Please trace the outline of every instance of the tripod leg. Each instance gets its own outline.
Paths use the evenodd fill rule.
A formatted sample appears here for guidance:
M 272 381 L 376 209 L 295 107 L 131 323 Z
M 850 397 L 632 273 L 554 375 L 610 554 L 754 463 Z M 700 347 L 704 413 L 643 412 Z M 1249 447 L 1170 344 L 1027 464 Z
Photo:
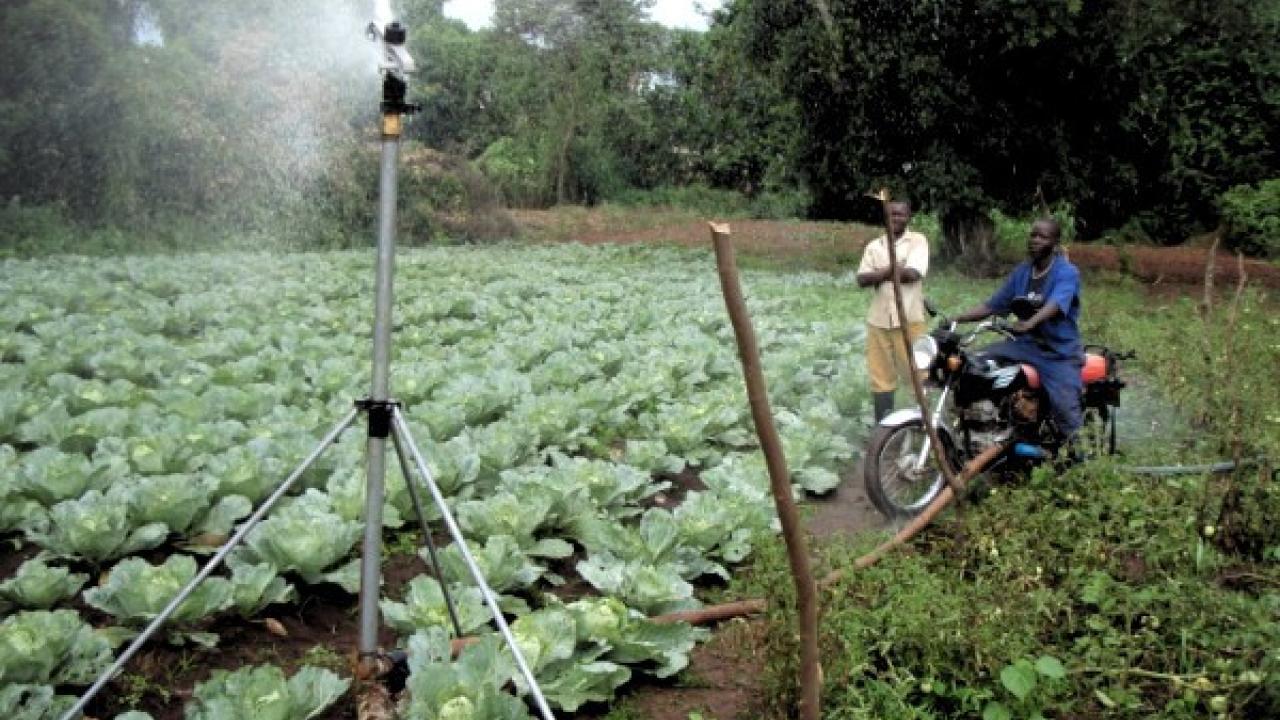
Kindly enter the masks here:
M 392 432 L 392 439 L 402 473 L 417 515 L 429 555 L 433 571 L 438 579 L 455 632 L 456 637 L 462 638 L 463 634 L 451 594 L 443 576 L 430 526 L 418 491 L 416 477 L 412 472 L 398 434 Z
M 391 410 L 392 420 L 392 433 L 408 450 L 420 475 L 442 515 L 442 519 L 453 540 L 457 545 L 490 610 L 496 624 L 512 652 L 517 665 L 544 720 L 553 720 L 554 716 L 528 664 L 515 640 L 492 591 L 475 561 L 456 522 L 453 517 L 443 496 L 433 479 L 430 470 L 412 439 L 406 422 L 398 407 L 393 406 Z
M 186 599 L 221 563 L 225 558 L 263 518 L 300 477 L 356 418 L 358 411 L 353 409 L 321 440 L 313 450 L 241 526 L 235 533 L 179 592 L 157 616 L 121 654 L 111 666 L 99 676 L 94 683 L 65 714 L 61 715 L 61 720 L 74 720 L 81 715 L 85 707 L 110 680 L 163 625 Z

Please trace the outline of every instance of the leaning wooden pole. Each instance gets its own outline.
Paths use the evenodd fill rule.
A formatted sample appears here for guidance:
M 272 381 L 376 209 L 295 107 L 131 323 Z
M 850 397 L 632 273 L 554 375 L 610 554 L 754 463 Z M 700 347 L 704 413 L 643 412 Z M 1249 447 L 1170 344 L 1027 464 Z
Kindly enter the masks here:
M 921 379 L 914 366 L 911 337 L 909 331 L 909 323 L 905 312 L 899 275 L 895 237 L 890 214 L 890 195 L 887 188 L 882 188 L 877 196 L 881 202 L 890 264 L 893 270 L 890 275 L 901 340 L 904 346 L 913 390 L 934 455 L 949 487 L 957 498 L 962 496 L 963 489 L 951 467 L 933 421 L 932 413 L 927 403 Z
M 854 569 L 860 570 L 869 567 L 877 562 L 889 552 L 905 543 L 923 531 L 957 496 L 949 487 L 945 487 L 938 495 L 921 513 L 904 526 L 891 538 L 870 552 L 863 555 L 855 560 Z M 965 467 L 956 479 L 963 488 L 974 477 L 982 472 L 1004 452 L 1008 449 L 1008 444 L 990 447 L 972 459 Z M 821 580 L 819 584 L 824 589 L 838 581 L 845 575 L 844 570 L 834 570 Z
M 780 439 L 774 425 L 754 331 L 742 293 L 728 224 L 710 223 L 718 271 L 724 298 L 736 339 L 753 419 L 765 458 L 773 497 L 781 524 L 796 592 L 801 646 L 799 675 L 800 685 L 799 717 L 805 720 L 817 720 L 820 715 L 821 672 L 819 663 L 817 626 L 818 614 L 816 583 L 812 574 L 806 541 L 792 494 L 792 488 Z

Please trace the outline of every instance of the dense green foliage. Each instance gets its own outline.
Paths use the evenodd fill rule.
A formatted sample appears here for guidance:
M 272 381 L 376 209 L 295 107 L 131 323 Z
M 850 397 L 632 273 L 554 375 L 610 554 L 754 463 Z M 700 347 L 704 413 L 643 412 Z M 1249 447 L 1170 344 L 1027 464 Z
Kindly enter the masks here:
M 1247 252 L 1273 257 L 1280 257 L 1280 179 L 1271 179 L 1254 186 L 1244 185 L 1233 187 L 1222 196 L 1222 215 L 1228 230 L 1228 241 Z
M 1160 0 L 1146 2 L 940 3 L 929 0 L 895 3 L 742 2 L 732 4 L 731 23 L 744 25 L 748 44 L 781 89 L 800 109 L 794 132 L 799 166 L 815 196 L 815 211 L 823 216 L 858 217 L 858 198 L 877 183 L 888 182 L 943 213 L 953 239 L 993 206 L 1017 213 L 1045 202 L 1075 205 L 1083 232 L 1092 237 L 1132 219 L 1154 237 L 1176 242 L 1190 229 L 1213 224 L 1217 196 L 1229 186 L 1276 176 L 1279 161 L 1274 144 L 1280 121 L 1280 59 L 1274 41 L 1280 16 L 1275 2 Z
M 561 247 L 433 248 L 403 252 L 399 260 L 396 352 L 392 383 L 442 490 L 523 644 L 549 652 L 534 664 L 553 704 L 566 709 L 607 697 L 636 672 L 666 677 L 683 668 L 698 631 L 646 623 L 638 616 L 700 606 L 699 584 L 722 579 L 777 527 L 710 255 L 675 249 Z M 220 544 L 368 387 L 372 259 L 363 251 L 272 256 L 244 254 L 0 261 L 0 281 L 11 294 L 0 318 L 0 543 L 43 558 L 0 577 L 3 612 L 17 611 L 0 636 L 1 698 L 34 707 L 53 685 L 83 686 L 109 655 L 105 637 L 125 638 L 156 615 L 197 571 L 194 557 Z M 348 437 L 332 446 L 175 615 L 163 636 L 171 642 L 211 646 L 244 638 L 220 629 L 281 602 L 325 602 L 358 588 L 356 550 L 364 507 L 363 444 Z M 859 357 L 861 297 L 830 275 L 749 273 L 749 286 L 777 415 L 798 491 L 830 492 L 861 428 L 866 384 Z M 439 581 L 425 575 L 386 589 L 382 618 L 404 641 L 422 630 L 440 631 L 448 618 Z M 454 548 L 444 548 L 441 563 L 465 633 L 492 634 L 491 614 Z M 383 526 L 395 529 L 417 518 L 400 472 L 388 474 Z M 559 607 L 552 590 L 570 582 L 583 603 Z M 688 468 L 700 472 L 704 487 L 692 491 L 674 482 Z M 55 622 L 65 636 L 61 645 L 36 641 Z M 421 681 L 428 699 L 456 691 Z M 196 691 L 196 706 L 223 703 Z M 548 637 L 545 622 L 571 628 Z M 98 583 L 82 588 L 90 570 Z
M 824 713 L 834 717 L 1112 717 L 1116 718 L 1271 717 L 1280 712 L 1280 670 L 1274 650 L 1280 639 L 1280 535 L 1274 527 L 1280 496 L 1273 474 L 1280 447 L 1280 400 L 1272 375 L 1280 356 L 1272 300 L 1259 293 L 1213 298 L 1208 310 L 1188 300 L 1162 300 L 1130 285 L 1089 282 L 1085 336 L 1139 351 L 1127 374 L 1134 383 L 1120 411 L 1122 457 L 1088 464 L 1061 475 L 1044 468 L 1025 481 L 985 480 L 960 512 L 950 514 L 910 544 L 869 569 L 856 571 L 851 564 L 875 539 L 827 542 L 821 550 L 822 568 L 845 571 L 823 602 Z M 790 599 L 770 612 L 770 691 L 778 717 L 788 716 L 795 698 L 794 610 Z M 1147 477 L 1125 472 L 1126 464 L 1196 463 L 1221 455 L 1271 458 L 1227 477 Z M 753 574 L 742 573 L 736 594 L 792 597 L 782 549 L 777 544 L 757 558 Z M 1189 425 L 1170 424 L 1169 411 L 1142 407 L 1143 386 L 1153 386 L 1177 399 Z
M 1273 717 L 1280 708 L 1280 667 L 1276 663 L 1277 623 L 1276 564 L 1257 568 L 1213 547 L 1214 526 L 1200 524 L 1196 511 L 1205 494 L 1205 479 L 1139 479 L 1096 463 L 1063 476 L 1038 472 L 1029 483 L 996 487 L 914 543 L 915 552 L 897 552 L 868 570 L 853 570 L 852 560 L 870 541 L 826 547 L 825 567 L 845 569 L 845 576 L 827 593 L 821 627 L 825 675 L 824 712 L 833 718 L 1006 717 L 993 704 L 1019 718 L 1046 717 L 1194 718 L 1229 710 L 1231 717 Z M 771 667 L 779 717 L 794 700 L 794 608 L 785 602 L 771 613 Z M 775 550 L 758 560 L 754 591 L 774 598 L 789 592 L 784 560 Z M 1038 678 L 1017 669 L 1047 656 L 1061 664 L 1066 672 Z
M 7 71 L 0 87 L 0 193 L 8 210 L 52 204 L 74 221 L 129 228 L 130 244 L 139 233 L 172 245 L 194 245 L 183 236 L 202 224 L 242 233 L 269 229 L 276 238 L 288 231 L 307 238 L 324 202 L 322 182 L 360 141 L 351 121 L 363 117 L 355 102 L 376 91 L 376 78 L 366 71 L 368 47 L 361 44 L 358 3 L 336 0 L 324 3 L 326 12 L 289 2 L 253 3 L 252 11 L 228 12 L 219 4 L 177 2 L 97 0 L 81 3 L 22 0 L 0 8 L 0 21 L 10 39 L 0 51 Z
M 1072 207 L 1084 239 L 1112 230 L 1173 243 L 1241 208 L 1219 199 L 1228 189 L 1280 177 L 1275 140 L 1280 129 L 1280 8 L 1276 2 L 1168 0 L 977 4 L 733 0 L 714 13 L 707 33 L 665 29 L 647 18 L 648 0 L 499 0 L 491 28 L 475 31 L 444 17 L 438 0 L 405 0 L 399 9 L 420 67 L 410 94 L 424 109 L 408 126 L 409 148 L 436 169 L 406 184 L 406 232 L 417 240 L 507 237 L 514 229 L 495 217 L 496 207 L 599 202 L 662 188 L 702 185 L 744 195 L 754 216 L 802 213 L 821 218 L 869 217 L 863 193 L 886 182 L 940 214 L 952 252 L 976 242 L 990 260 L 990 210 L 1019 214 L 1046 205 Z M 0 53 L 6 72 L 0 86 L 0 249 L 203 247 L 231 238 L 294 247 L 347 247 L 371 235 L 377 87 L 372 46 L 360 35 L 373 10 L 365 0 L 273 1 L 231 8 L 166 0 L 14 1 L 0 10 L 8 39 Z M 128 229 L 86 237 L 76 225 Z

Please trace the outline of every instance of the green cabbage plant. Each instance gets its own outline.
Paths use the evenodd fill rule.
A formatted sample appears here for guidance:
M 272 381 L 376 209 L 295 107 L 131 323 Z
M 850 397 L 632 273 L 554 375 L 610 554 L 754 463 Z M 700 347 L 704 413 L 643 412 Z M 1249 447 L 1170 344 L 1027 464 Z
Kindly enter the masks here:
M 56 557 L 78 557 L 97 563 L 121 557 L 154 547 L 163 542 L 169 533 L 167 525 L 159 522 L 136 526 L 130 521 L 128 507 L 116 498 L 109 498 L 96 490 L 91 490 L 80 498 L 59 503 L 49 510 L 47 528 L 28 528 L 27 538 Z
M 83 594 L 86 604 L 113 616 L 130 626 L 144 626 L 157 616 L 198 572 L 195 560 L 187 555 L 172 555 L 162 565 L 154 566 L 139 558 L 130 558 L 122 561 L 111 571 L 105 584 L 88 590 Z M 217 635 L 190 631 L 184 629 L 233 606 L 233 590 L 230 580 L 220 577 L 208 577 L 179 605 L 168 621 L 169 625 L 180 629 L 170 633 L 170 640 L 179 644 L 187 639 L 210 646 L 217 643 Z
M 403 603 L 384 599 L 380 603 L 382 615 L 388 626 L 407 636 L 419 630 L 437 626 L 446 627 L 452 632 L 453 626 L 447 607 L 443 591 L 438 581 L 428 575 L 419 575 L 410 581 Z M 485 625 L 491 617 L 489 609 L 479 588 L 472 586 L 451 585 L 450 594 L 462 633 L 467 634 Z
M 81 620 L 74 610 L 37 611 L 18 612 L 0 622 L 0 687 L 12 683 L 61 684 L 86 684 L 93 681 L 112 661 L 111 647 L 107 639 Z
M 75 704 L 77 698 L 69 695 L 57 695 L 54 688 L 46 685 L 28 684 L 16 684 L 6 685 L 0 684 L 0 715 L 10 720 L 55 720 L 60 717 Z
M 88 575 L 73 572 L 63 567 L 51 567 L 39 558 L 23 562 L 15 575 L 0 584 L 0 599 L 6 600 L 16 606 L 31 609 L 48 609 L 63 600 L 76 595 L 88 579 Z
M 335 582 L 352 591 L 358 588 L 358 577 L 350 577 L 352 565 L 336 570 L 331 569 L 349 555 L 362 533 L 362 523 L 344 519 L 332 511 L 329 500 L 325 494 L 309 489 L 303 496 L 276 511 L 250 531 L 243 545 L 231 555 L 244 564 L 269 563 L 282 572 L 297 572 L 307 583 Z
M 516 670 L 512 659 L 498 635 L 487 635 L 462 650 L 456 661 L 452 661 L 449 635 L 442 627 L 432 627 L 413 635 L 408 642 L 410 675 L 406 684 L 406 693 L 399 706 L 399 715 L 406 720 L 527 720 L 531 717 L 525 704 L 503 690 Z
M 192 702 L 185 707 L 184 720 L 308 720 L 321 714 L 348 690 L 351 681 L 339 677 L 331 671 L 304 665 L 293 677 L 287 678 L 281 669 L 271 664 L 241 668 L 235 671 L 215 670 L 209 679 L 195 687 Z

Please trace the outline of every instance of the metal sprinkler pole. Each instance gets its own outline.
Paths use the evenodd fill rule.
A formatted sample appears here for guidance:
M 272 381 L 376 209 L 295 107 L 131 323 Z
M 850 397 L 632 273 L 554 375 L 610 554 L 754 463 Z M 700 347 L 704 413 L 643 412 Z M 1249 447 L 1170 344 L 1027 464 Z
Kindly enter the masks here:
M 372 677 L 375 672 L 378 647 L 382 513 L 385 491 L 386 444 L 390 429 L 389 378 L 391 319 L 398 184 L 397 171 L 402 123 L 399 109 L 384 102 L 382 121 L 379 223 L 375 286 L 375 310 L 372 361 L 372 386 L 367 408 L 369 416 L 366 455 L 367 478 L 360 579 L 358 656 L 363 677 Z M 383 84 L 398 81 L 388 75 Z
M 383 41 L 382 153 L 371 397 L 359 403 L 369 414 L 365 522 L 361 561 L 360 630 L 358 645 L 357 679 L 368 684 L 368 713 L 362 703 L 360 717 L 382 717 L 372 712 L 374 705 L 383 711 L 390 701 L 384 688 L 374 683 L 380 669 L 378 646 L 382 512 L 385 490 L 386 442 L 391 436 L 403 466 L 405 449 L 416 464 L 420 476 L 441 513 L 444 522 L 478 586 L 544 720 L 554 720 L 554 716 L 503 615 L 493 592 L 487 583 L 411 435 L 397 403 L 389 398 L 389 371 L 396 219 L 398 157 L 403 115 L 419 111 L 418 106 L 405 102 L 407 84 L 402 76 L 414 71 L 414 61 L 405 48 L 406 34 L 404 27 L 393 21 L 381 33 L 376 26 L 369 28 L 372 36 Z M 426 524 L 408 467 L 403 468 L 429 544 L 430 529 Z M 461 631 L 450 601 L 450 614 L 459 635 Z

